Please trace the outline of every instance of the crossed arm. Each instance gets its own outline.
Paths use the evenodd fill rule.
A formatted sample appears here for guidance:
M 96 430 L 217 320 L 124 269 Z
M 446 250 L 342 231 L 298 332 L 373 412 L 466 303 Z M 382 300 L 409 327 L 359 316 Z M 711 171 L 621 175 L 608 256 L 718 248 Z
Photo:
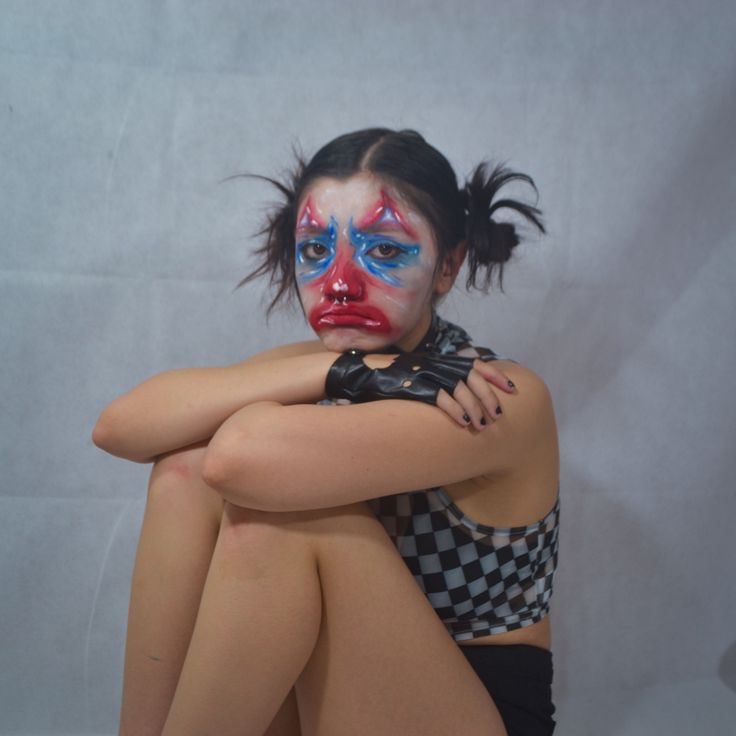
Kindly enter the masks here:
M 325 376 L 338 354 L 326 350 L 318 340 L 278 347 L 231 366 L 174 370 L 153 377 L 111 403 L 102 413 L 93 433 L 94 443 L 112 454 L 138 462 L 152 462 L 160 454 L 209 439 L 203 472 L 205 480 L 231 503 L 261 510 L 278 511 L 313 509 L 338 506 L 387 494 L 446 484 L 483 474 L 501 474 L 516 466 L 530 450 L 530 443 L 539 442 L 553 419 L 551 401 L 546 386 L 536 374 L 517 363 L 488 364 L 488 375 L 511 377 L 518 388 L 512 394 L 488 391 L 482 401 L 473 395 L 473 423 L 466 429 L 453 418 L 456 407 L 441 408 L 420 402 L 392 399 L 337 407 L 314 405 L 324 397 Z M 391 359 L 386 355 L 366 356 L 370 367 L 384 367 Z M 490 408 L 500 403 L 504 412 L 495 422 Z M 483 413 L 492 419 L 483 427 L 478 421 Z
M 97 446 L 118 457 L 141 463 L 153 462 L 158 455 L 211 438 L 226 419 L 245 406 L 261 401 L 275 401 L 285 405 L 316 402 L 324 397 L 324 380 L 327 371 L 339 354 L 325 350 L 319 340 L 287 345 L 270 350 L 229 366 L 179 369 L 163 372 L 148 379 L 114 401 L 104 409 L 93 431 L 92 439 Z

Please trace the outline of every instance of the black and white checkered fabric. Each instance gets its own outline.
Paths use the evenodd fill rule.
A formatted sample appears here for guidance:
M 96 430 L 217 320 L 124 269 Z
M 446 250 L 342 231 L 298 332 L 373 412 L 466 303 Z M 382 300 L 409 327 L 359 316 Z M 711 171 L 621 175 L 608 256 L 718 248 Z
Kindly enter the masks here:
M 499 529 L 480 524 L 463 514 L 442 487 L 381 497 L 367 502 L 383 525 L 412 573 L 440 618 L 456 641 L 509 631 L 530 625 L 539 620 L 548 612 L 558 552 L 559 497 L 552 511 L 540 522 L 527 526 Z
M 480 524 L 463 513 L 444 489 L 437 487 L 380 497 L 367 502 L 388 533 L 408 567 L 452 637 L 457 641 L 506 632 L 528 626 L 542 619 L 548 612 L 558 555 L 559 495 L 553 509 L 541 520 L 525 527 L 496 528 Z M 473 346 L 469 333 L 433 313 L 432 326 L 417 350 L 469 356 L 490 355 L 495 359 L 512 360 L 487 348 Z M 322 404 L 338 403 L 327 399 Z

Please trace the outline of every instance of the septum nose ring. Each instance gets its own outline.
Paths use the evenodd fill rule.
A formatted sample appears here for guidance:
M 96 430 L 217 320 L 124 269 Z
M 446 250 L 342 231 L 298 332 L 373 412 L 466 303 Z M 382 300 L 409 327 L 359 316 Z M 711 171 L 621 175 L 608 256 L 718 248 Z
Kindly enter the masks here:
M 350 298 L 348 294 L 350 288 L 347 283 L 340 278 L 332 283 L 331 288 L 331 298 L 338 303 L 345 304 L 348 300 Z

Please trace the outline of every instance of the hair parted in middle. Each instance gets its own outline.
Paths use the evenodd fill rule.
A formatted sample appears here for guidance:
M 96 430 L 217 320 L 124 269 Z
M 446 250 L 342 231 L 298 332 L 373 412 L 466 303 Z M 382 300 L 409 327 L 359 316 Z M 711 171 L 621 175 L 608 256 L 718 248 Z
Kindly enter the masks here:
M 467 289 L 474 288 L 487 292 L 496 268 L 501 291 L 504 264 L 521 240 L 513 223 L 496 221 L 492 215 L 501 208 L 515 210 L 542 233 L 546 232 L 537 207 L 509 198 L 495 200 L 498 190 L 513 180 L 523 181 L 537 191 L 534 181 L 525 174 L 514 172 L 500 164 L 492 168 L 488 162 L 481 162 L 461 189 L 454 171 L 446 158 L 414 130 L 395 131 L 385 128 L 368 128 L 339 136 L 322 147 L 309 161 L 295 151 L 296 163 L 285 181 L 254 174 L 243 175 L 268 181 L 282 193 L 284 202 L 268 214 L 264 225 L 257 235 L 265 237 L 265 241 L 254 253 L 261 258 L 260 265 L 239 282 L 238 287 L 266 274 L 270 274 L 270 285 L 277 290 L 267 310 L 268 315 L 282 298 L 298 295 L 295 267 L 295 235 L 297 208 L 305 192 L 316 179 L 324 177 L 342 180 L 367 171 L 395 189 L 427 219 L 432 229 L 438 249 L 438 269 L 452 251 L 465 239 L 467 246 Z

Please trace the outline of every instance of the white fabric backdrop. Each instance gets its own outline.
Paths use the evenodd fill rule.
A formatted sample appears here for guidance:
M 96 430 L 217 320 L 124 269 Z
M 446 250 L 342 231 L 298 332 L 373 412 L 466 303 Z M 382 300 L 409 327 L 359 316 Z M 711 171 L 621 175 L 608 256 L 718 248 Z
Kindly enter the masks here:
M 667 733 L 718 732 L 736 715 L 736 589 L 733 568 L 735 402 L 733 398 L 735 245 L 736 5 L 688 0 L 462 2 L 217 1 L 0 0 L 0 288 L 2 492 L 0 496 L 0 733 L 112 733 L 116 729 L 130 575 L 149 468 L 116 460 L 93 448 L 89 432 L 106 402 L 155 372 L 175 367 L 230 363 L 262 348 L 310 336 L 298 313 L 283 313 L 264 323 L 265 285 L 231 290 L 248 268 L 249 239 L 272 193 L 253 181 L 219 182 L 239 170 L 276 173 L 290 163 L 289 145 L 298 139 L 308 153 L 339 133 L 371 125 L 416 128 L 449 157 L 462 177 L 483 157 L 504 160 L 537 180 L 550 235 L 525 244 L 505 274 L 505 293 L 470 297 L 458 287 L 440 312 L 466 327 L 478 342 L 513 356 L 542 374 L 553 392 L 562 443 L 562 542 L 553 612 L 557 702 L 561 734 L 651 734 L 668 719 Z

